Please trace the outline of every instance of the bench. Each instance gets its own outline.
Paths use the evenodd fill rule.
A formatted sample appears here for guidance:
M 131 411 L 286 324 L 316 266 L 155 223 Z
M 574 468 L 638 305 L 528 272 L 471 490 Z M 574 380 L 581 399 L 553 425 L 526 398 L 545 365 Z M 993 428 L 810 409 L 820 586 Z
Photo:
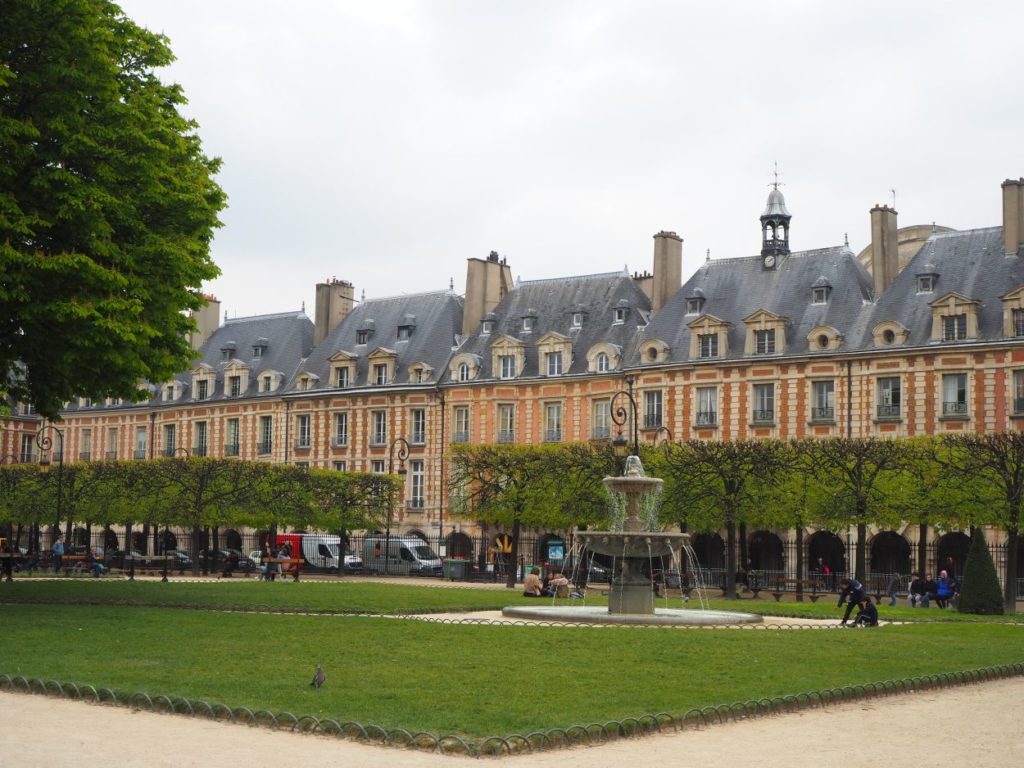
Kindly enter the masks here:
M 300 566 L 304 559 L 292 557 L 284 558 L 272 557 L 268 558 L 264 557 L 261 562 L 265 565 L 277 564 L 281 566 L 281 570 L 280 575 L 283 577 L 293 570 L 294 566 L 293 581 L 298 582 L 300 578 Z M 259 578 L 266 580 L 268 575 L 265 573 Z
M 890 579 L 869 579 L 864 582 L 864 588 L 867 593 L 875 598 L 876 604 L 881 604 L 882 599 L 888 595 L 888 587 Z M 902 593 L 902 584 L 897 591 Z
M 814 603 L 827 592 L 825 584 L 819 579 L 779 578 L 774 580 L 774 587 L 771 593 L 778 603 L 784 594 L 790 590 L 786 588 L 792 587 L 792 591 L 801 599 L 805 594 Z
M 61 569 L 66 577 L 78 573 L 93 575 L 91 567 L 87 570 L 91 571 L 87 574 L 84 555 L 63 555 L 62 560 Z M 102 565 L 103 561 L 97 557 L 96 561 Z

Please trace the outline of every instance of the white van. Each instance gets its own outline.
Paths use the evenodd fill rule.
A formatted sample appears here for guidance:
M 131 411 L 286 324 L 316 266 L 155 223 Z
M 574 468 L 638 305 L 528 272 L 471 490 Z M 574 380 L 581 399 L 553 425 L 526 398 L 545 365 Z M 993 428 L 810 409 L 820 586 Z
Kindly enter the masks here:
M 393 575 L 442 576 L 442 564 L 440 558 L 423 540 L 413 536 L 393 536 L 373 535 L 365 538 L 363 542 L 363 564 L 368 571 L 376 573 L 385 573 Z
M 278 548 L 286 541 L 290 542 L 293 557 L 301 555 L 308 566 L 328 571 L 338 571 L 340 558 L 341 540 L 339 536 L 328 534 L 313 534 L 281 533 L 276 536 Z M 364 567 L 360 558 L 349 551 L 344 554 L 344 572 L 358 572 Z

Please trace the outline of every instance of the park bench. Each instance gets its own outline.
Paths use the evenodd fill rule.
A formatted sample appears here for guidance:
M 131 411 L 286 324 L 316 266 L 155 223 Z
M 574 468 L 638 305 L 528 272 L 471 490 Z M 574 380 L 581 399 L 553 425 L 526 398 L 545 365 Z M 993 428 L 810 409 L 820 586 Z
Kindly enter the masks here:
M 264 557 L 261 562 L 265 565 L 277 564 L 281 566 L 281 570 L 280 575 L 283 577 L 292 572 L 294 582 L 298 582 L 300 578 L 300 566 L 304 559 L 293 557 L 284 558 L 272 557 L 268 558 Z
M 824 583 L 819 579 L 778 578 L 774 582 L 774 588 L 771 593 L 778 603 L 786 592 L 792 591 L 799 596 L 807 596 L 814 603 L 827 592 Z

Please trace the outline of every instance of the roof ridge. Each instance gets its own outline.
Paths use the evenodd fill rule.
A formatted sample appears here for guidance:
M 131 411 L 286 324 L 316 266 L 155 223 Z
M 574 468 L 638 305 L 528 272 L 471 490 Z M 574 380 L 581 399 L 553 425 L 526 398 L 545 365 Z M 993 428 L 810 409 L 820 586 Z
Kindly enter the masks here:
M 304 318 L 309 319 L 303 310 L 296 311 L 272 313 L 261 315 L 255 315 L 242 317 L 226 318 L 223 327 L 229 324 L 259 320 L 283 318 Z
M 601 273 L 595 273 L 587 275 L 578 275 L 566 276 L 528 280 L 519 280 L 519 286 L 534 285 L 555 282 L 564 282 L 568 280 L 577 280 L 606 279 L 616 277 L 629 277 L 628 273 L 624 270 L 617 270 L 617 271 Z
M 1002 225 L 994 225 L 986 227 L 979 227 L 970 229 L 941 232 L 936 231 L 930 235 L 930 239 L 939 239 L 965 235 L 982 232 L 989 232 L 1002 229 Z
M 440 296 L 456 296 L 450 289 L 441 289 L 439 290 L 427 291 L 415 293 L 407 293 L 376 297 L 366 299 L 358 303 L 364 306 L 373 302 L 382 301 L 388 301 L 397 299 L 420 298 L 437 295 Z

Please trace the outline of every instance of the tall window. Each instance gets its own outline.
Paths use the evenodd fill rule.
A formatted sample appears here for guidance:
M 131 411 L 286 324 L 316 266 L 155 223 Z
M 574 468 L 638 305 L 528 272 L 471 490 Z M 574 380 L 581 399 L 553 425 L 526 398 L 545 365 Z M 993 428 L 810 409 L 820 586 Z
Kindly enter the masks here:
M 466 363 L 461 363 L 458 367 L 458 381 L 462 382 L 469 381 L 470 377 L 470 366 Z
M 346 388 L 350 386 L 350 373 L 348 367 L 340 367 L 336 369 L 336 384 L 337 388 Z
M 387 377 L 388 368 L 387 364 L 374 364 L 374 383 L 379 386 L 387 384 L 388 376 Z
M 426 440 L 425 429 L 425 415 L 426 413 L 424 409 L 413 409 L 411 412 L 411 430 L 410 441 L 414 444 L 424 444 Z
M 701 358 L 712 358 L 718 356 L 718 334 L 712 333 L 710 334 L 698 334 L 699 354 Z
M 238 418 L 229 418 L 226 423 L 226 431 L 225 456 L 231 457 L 235 457 L 239 456 L 240 446 L 240 424 Z
M 947 315 L 942 317 L 943 329 L 943 341 L 951 341 L 962 340 L 967 338 L 967 318 L 966 314 L 960 314 L 956 315 Z
M 424 483 L 425 477 L 423 460 L 412 460 L 410 463 L 410 478 L 411 482 L 409 503 L 409 507 L 413 509 L 422 509 L 424 506 Z
M 610 437 L 611 429 L 611 419 L 610 400 L 604 399 L 602 400 L 595 400 L 593 404 L 592 430 L 591 439 L 605 439 Z
M 699 426 L 711 426 L 717 424 L 717 387 L 711 386 L 697 388 L 697 407 L 696 424 Z
M 86 428 L 81 431 L 80 448 L 79 457 L 81 461 L 88 461 L 91 459 L 92 439 L 92 429 Z
M 23 434 L 21 438 L 21 446 L 20 461 L 23 463 L 33 462 L 34 458 L 34 436 L 29 434 Z
M 755 422 L 773 422 L 775 417 L 774 410 L 774 383 L 766 384 L 755 384 L 753 388 L 753 407 L 752 420 Z
M 943 396 L 943 416 L 966 416 L 968 412 L 967 391 L 967 376 L 964 372 L 955 374 L 946 374 L 942 376 Z
M 347 412 L 335 413 L 334 428 L 334 446 L 346 446 L 348 442 L 349 424 Z
M 204 379 L 197 382 L 197 400 L 204 400 L 208 399 L 209 382 Z
M 372 473 L 377 474 L 383 474 L 385 471 L 385 464 L 384 460 L 373 460 L 371 463 L 371 469 Z
M 146 427 L 138 426 L 135 431 L 135 443 L 134 458 L 137 460 L 145 459 L 147 455 L 148 437 L 148 431 Z
M 596 371 L 602 373 L 610 371 L 610 360 L 607 353 L 602 352 L 597 355 L 596 362 Z
M 229 391 L 231 397 L 239 397 L 241 393 L 241 376 L 231 376 L 229 379 Z
M 107 429 L 106 453 L 105 458 L 108 460 L 114 460 L 118 459 L 118 443 L 119 441 L 118 430 L 115 426 Z
M 896 419 L 901 417 L 901 394 L 900 379 L 896 377 L 884 377 L 878 379 L 877 385 L 878 390 L 877 418 L 882 419 Z
M 770 354 L 776 352 L 775 339 L 775 329 L 754 330 L 755 340 L 755 354 Z
M 166 424 L 163 429 L 163 455 L 167 457 L 171 457 L 175 455 L 175 451 L 177 447 L 176 432 L 176 424 Z
M 549 403 L 544 405 L 544 440 L 547 442 L 558 442 L 562 440 L 562 405 L 559 403 Z
M 620 307 L 614 309 L 614 324 L 623 324 L 625 321 L 627 309 Z
M 834 401 L 834 381 L 817 381 L 812 383 L 812 410 L 811 417 L 812 421 L 833 421 L 835 416 Z
M 510 379 L 515 378 L 515 355 L 502 355 L 499 357 L 500 367 L 500 379 Z
M 269 374 L 263 377 L 262 382 L 263 386 L 262 391 L 267 392 L 271 391 L 272 387 L 272 378 Z
M 387 411 L 373 411 L 373 424 L 372 443 L 375 445 L 384 445 L 387 441 Z
M 1024 336 L 1024 309 L 1014 309 L 1012 313 L 1013 331 L 1013 335 L 1016 337 Z
M 1013 371 L 1014 401 L 1014 414 L 1024 414 L 1024 370 Z
M 662 426 L 663 422 L 662 401 L 662 393 L 659 389 L 658 391 L 648 391 L 644 392 L 644 427 L 649 428 Z
M 268 454 L 272 452 L 273 445 L 272 434 L 272 426 L 273 424 L 271 416 L 261 416 L 259 424 L 259 445 L 258 450 L 260 454 Z
M 309 448 L 311 441 L 311 416 L 307 414 L 303 414 L 296 417 L 296 448 Z
M 547 353 L 546 357 L 547 365 L 547 376 L 554 376 L 561 375 L 562 371 L 562 353 L 558 351 Z
M 207 441 L 208 431 L 208 425 L 206 421 L 195 422 L 195 443 L 193 447 L 193 455 L 200 456 L 206 456 L 208 452 L 208 445 Z
M 500 404 L 498 407 L 498 443 L 510 443 L 515 442 L 515 406 L 511 404 Z
M 469 443 L 469 422 L 470 414 L 468 406 L 456 406 L 453 410 L 453 426 L 452 443 Z

